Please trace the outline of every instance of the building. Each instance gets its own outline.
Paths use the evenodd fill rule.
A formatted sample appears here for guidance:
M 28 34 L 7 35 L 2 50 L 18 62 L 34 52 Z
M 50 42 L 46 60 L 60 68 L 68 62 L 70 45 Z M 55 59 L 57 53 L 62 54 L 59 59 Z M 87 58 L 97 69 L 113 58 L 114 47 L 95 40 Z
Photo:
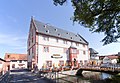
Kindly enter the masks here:
M 0 76 L 4 74 L 4 65 L 6 61 L 4 59 L 0 58 Z
M 27 68 L 27 54 L 22 54 L 10 53 L 6 53 L 4 58 L 6 61 L 5 65 L 5 69 L 6 71 L 15 69 L 16 68 Z
M 113 54 L 109 55 L 99 56 L 100 59 L 102 63 L 111 63 L 115 64 L 119 62 L 118 61 L 120 58 L 119 52 L 118 54 Z
M 90 52 L 90 65 L 99 65 L 100 61 L 99 63 L 99 59 L 98 52 L 92 48 L 89 48 Z
M 103 63 L 111 63 L 116 64 L 117 62 L 118 56 L 115 54 L 111 55 L 109 55 L 104 57 L 103 59 Z
M 32 18 L 31 19 L 31 20 L 29 32 L 27 44 L 28 44 L 27 48 L 28 56 L 28 68 L 31 69 L 37 66 L 39 70 L 40 69 L 45 66 L 46 67 L 56 67 L 68 65 L 68 64 L 72 66 L 77 66 L 78 63 L 85 63 L 89 60 L 90 56 L 89 55 L 89 51 L 88 42 L 82 37 L 78 34 L 75 34 L 71 32 L 66 31 L 56 27 L 40 22 Z
M 97 54 L 99 53 L 92 48 L 89 48 L 90 52 L 90 59 L 94 60 L 99 59 L 98 55 Z

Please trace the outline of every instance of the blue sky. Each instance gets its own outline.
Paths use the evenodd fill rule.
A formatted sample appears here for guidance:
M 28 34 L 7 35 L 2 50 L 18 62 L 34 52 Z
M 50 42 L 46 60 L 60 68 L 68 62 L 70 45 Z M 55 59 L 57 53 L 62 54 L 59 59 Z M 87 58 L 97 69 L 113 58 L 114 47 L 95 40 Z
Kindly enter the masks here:
M 101 45 L 104 43 L 100 42 L 104 36 L 103 34 L 97 33 L 91 33 L 87 28 L 83 27 L 76 23 L 73 26 L 73 22 L 69 19 L 73 16 L 73 8 L 71 5 L 70 0 L 68 0 L 68 2 L 63 5 L 65 6 L 54 6 L 52 0 L 1 0 L 0 3 L 0 57 L 3 58 L 6 52 L 7 53 L 27 53 L 27 40 L 30 24 L 31 16 L 34 16 L 34 18 L 44 23 L 49 23 L 49 24 L 65 30 L 70 31 L 74 33 L 78 33 L 83 37 L 89 42 L 89 47 L 91 47 L 98 51 L 100 55 L 115 54 L 119 52 L 120 50 L 120 43 L 114 43 L 104 46 Z

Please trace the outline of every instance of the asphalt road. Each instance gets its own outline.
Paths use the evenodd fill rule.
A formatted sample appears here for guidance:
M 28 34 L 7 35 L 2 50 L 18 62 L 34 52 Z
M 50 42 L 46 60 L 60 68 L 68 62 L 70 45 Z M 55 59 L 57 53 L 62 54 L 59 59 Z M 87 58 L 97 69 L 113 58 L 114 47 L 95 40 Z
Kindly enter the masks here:
M 51 80 L 44 77 L 39 76 L 36 74 L 26 70 L 21 69 L 23 70 L 12 70 L 9 77 L 9 82 L 7 83 L 56 83 Z

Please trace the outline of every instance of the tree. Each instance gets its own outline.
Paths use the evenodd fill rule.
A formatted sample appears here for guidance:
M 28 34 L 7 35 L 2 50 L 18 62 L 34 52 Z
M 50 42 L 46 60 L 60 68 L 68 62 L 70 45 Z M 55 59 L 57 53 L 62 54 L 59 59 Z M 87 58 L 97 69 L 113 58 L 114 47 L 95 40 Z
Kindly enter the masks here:
M 117 63 L 120 63 L 120 58 L 118 58 Z
M 109 44 L 113 42 L 118 42 L 118 38 L 120 38 L 120 0 L 71 0 L 73 8 L 74 8 L 74 16 L 72 18 L 73 22 L 77 22 L 79 24 L 88 28 L 89 28 L 90 31 L 100 33 L 104 33 L 105 37 L 102 39 L 103 45 Z M 66 2 L 68 1 L 66 0 L 53 0 L 55 5 L 57 6 L 58 5 L 62 5 Z

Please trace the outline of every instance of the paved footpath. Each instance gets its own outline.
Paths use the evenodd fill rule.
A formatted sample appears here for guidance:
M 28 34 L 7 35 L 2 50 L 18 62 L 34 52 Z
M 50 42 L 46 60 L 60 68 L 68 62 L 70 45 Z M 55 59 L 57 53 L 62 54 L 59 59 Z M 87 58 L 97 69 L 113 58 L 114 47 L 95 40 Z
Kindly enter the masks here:
M 44 77 L 37 76 L 37 75 L 31 72 L 19 70 L 15 71 L 12 71 L 10 74 L 9 78 L 9 82 L 7 83 L 56 83 L 51 80 Z

